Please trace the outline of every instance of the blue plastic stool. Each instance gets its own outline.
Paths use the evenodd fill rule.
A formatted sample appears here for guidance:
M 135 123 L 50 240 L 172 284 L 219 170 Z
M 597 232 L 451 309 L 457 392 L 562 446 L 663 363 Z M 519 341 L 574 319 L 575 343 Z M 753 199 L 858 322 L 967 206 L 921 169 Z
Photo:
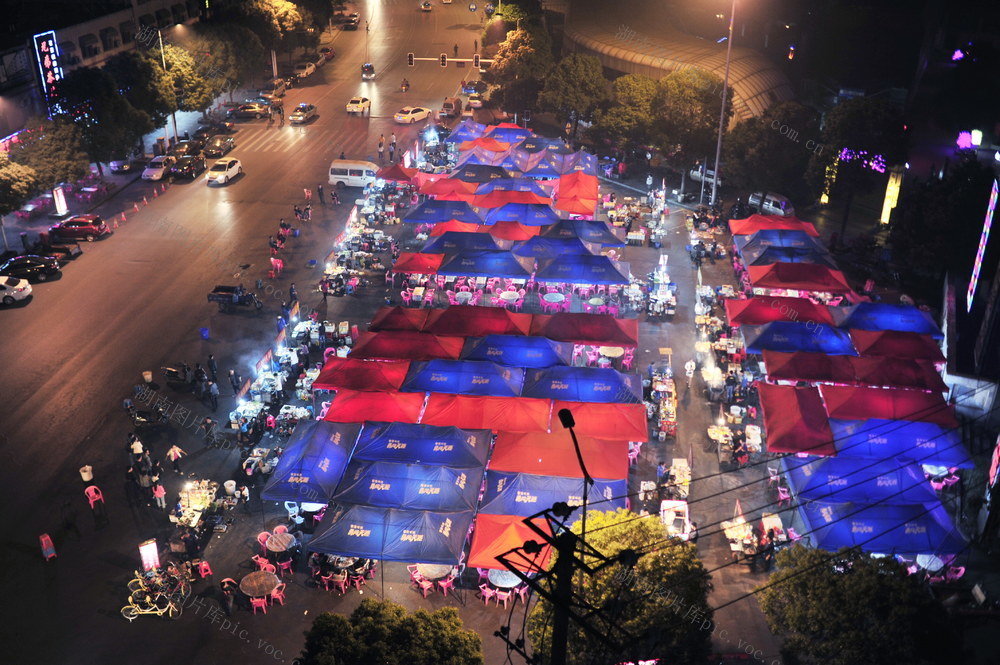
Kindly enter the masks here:
M 198 330 L 202 339 L 207 340 L 209 339 L 209 330 L 207 327 L 203 327 Z

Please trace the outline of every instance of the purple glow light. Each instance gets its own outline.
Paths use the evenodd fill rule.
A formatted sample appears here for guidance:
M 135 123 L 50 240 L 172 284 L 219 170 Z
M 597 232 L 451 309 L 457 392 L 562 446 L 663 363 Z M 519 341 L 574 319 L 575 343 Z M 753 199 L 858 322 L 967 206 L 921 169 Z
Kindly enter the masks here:
M 860 160 L 863 166 L 871 169 L 879 173 L 885 173 L 886 169 L 886 162 L 884 156 L 880 155 L 876 155 L 868 157 L 868 151 L 854 151 L 844 147 L 841 151 L 839 158 L 842 161 Z
M 974 263 L 973 269 L 966 295 L 967 303 L 967 311 L 971 311 L 972 304 L 978 283 L 983 260 L 987 244 L 1000 191 L 997 180 L 994 180 L 988 205 L 985 219 L 979 245 Z
M 971 132 L 965 131 L 959 133 L 956 142 L 957 146 L 961 149 L 971 149 L 973 146 L 973 144 Z
M 952 54 L 951 58 L 952 62 L 961 60 L 965 57 L 965 53 L 960 49 L 956 49 Z

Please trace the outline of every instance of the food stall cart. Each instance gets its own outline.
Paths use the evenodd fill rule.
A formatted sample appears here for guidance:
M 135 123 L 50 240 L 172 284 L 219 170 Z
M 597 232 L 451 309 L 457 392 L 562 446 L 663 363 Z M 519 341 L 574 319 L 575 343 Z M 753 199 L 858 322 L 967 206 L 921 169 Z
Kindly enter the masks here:
M 657 426 L 662 438 L 669 436 L 675 436 L 677 432 L 677 416 L 678 398 L 674 379 L 667 372 L 658 372 L 653 375 L 651 384 L 653 401 L 656 406 Z
M 686 458 L 674 458 L 669 469 L 669 476 L 672 480 L 668 483 L 676 496 L 680 499 L 686 500 L 689 495 L 690 484 L 692 475 L 690 466 Z
M 688 505 L 686 501 L 676 500 L 662 500 L 660 508 L 660 518 L 666 529 L 669 536 L 679 538 L 686 541 L 690 535 L 692 527 L 689 517 Z
M 173 514 L 169 515 L 170 521 L 178 525 L 197 529 L 201 526 L 203 517 L 212 507 L 219 486 L 217 482 L 206 480 L 193 480 L 185 483 L 178 495 L 181 511 L 180 515 Z

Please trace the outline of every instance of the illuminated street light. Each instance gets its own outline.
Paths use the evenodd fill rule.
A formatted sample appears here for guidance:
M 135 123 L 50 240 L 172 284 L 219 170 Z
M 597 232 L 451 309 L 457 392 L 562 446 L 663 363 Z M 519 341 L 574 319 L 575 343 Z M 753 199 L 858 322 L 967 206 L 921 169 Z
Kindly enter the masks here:
M 733 38 L 736 0 L 733 0 L 730 14 L 724 82 L 722 93 L 722 102 L 721 106 L 719 128 L 712 181 L 711 205 L 715 205 L 717 201 L 717 194 L 719 171 L 719 163 L 721 154 L 722 140 L 725 127 L 726 105 L 728 94 L 728 82 L 730 70 L 732 44 Z

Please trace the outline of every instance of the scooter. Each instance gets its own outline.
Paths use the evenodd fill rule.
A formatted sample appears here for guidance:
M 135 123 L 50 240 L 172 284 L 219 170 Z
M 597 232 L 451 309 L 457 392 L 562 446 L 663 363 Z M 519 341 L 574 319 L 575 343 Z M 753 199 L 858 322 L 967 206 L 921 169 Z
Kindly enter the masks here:
M 187 383 L 191 372 L 190 367 L 185 363 L 179 363 L 175 366 L 165 366 L 161 367 L 161 373 L 167 382 L 176 383 Z
M 408 83 L 402 83 L 400 87 L 400 91 L 404 93 L 408 91 L 410 87 Z
M 168 420 L 165 410 L 161 407 L 156 407 L 153 411 L 137 410 L 132 406 L 128 408 L 128 413 L 132 420 L 135 427 L 159 426 Z

